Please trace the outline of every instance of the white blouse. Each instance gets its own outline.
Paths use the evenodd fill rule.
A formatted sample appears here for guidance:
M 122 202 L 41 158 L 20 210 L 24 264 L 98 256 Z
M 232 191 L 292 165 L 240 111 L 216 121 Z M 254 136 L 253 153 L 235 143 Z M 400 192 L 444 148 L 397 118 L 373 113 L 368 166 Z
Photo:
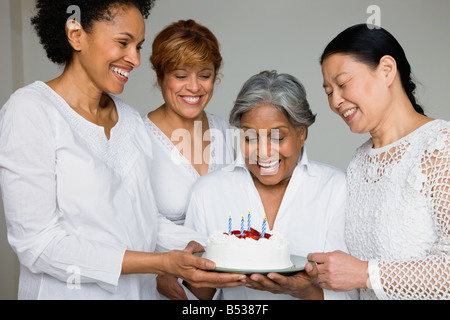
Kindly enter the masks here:
M 351 254 L 362 260 L 369 260 L 369 274 L 373 290 L 361 290 L 361 299 L 450 299 L 450 122 L 434 119 L 403 138 L 383 148 L 374 149 L 371 138 L 357 150 L 348 168 L 348 189 L 349 195 L 346 225 L 346 240 Z
M 152 184 L 158 209 L 160 213 L 168 219 L 178 224 L 184 223 L 187 206 L 193 184 L 196 182 L 200 175 L 172 142 L 146 115 L 143 119 L 152 142 L 153 146 L 153 161 L 151 170 Z M 210 146 L 204 151 L 209 152 L 209 167 L 208 172 L 212 172 L 225 166 L 233 162 L 234 158 L 231 130 L 226 122 L 218 116 L 212 114 L 206 113 L 208 118 L 210 135 Z
M 150 171 L 152 155 L 151 143 L 140 115 L 118 98 L 112 97 L 117 109 L 119 121 L 111 131 L 110 140 L 106 138 L 104 128 L 87 121 L 77 113 L 55 92 L 43 82 L 36 82 L 15 92 L 0 111 L 0 183 L 5 210 L 9 242 L 18 256 L 20 263 L 19 299 L 157 299 L 155 275 L 121 275 L 122 260 L 125 250 L 152 252 L 156 250 L 183 249 L 189 240 L 203 240 L 190 230 L 175 225 L 158 215 L 150 181 Z
M 344 209 L 346 201 L 346 177 L 343 172 L 329 166 L 308 160 L 304 147 L 302 157 L 293 173 L 281 203 L 273 228 L 287 236 L 290 244 L 291 254 L 307 257 L 308 252 L 326 252 L 336 250 L 347 251 L 344 239 Z M 228 232 L 228 216 L 231 212 L 233 229 L 239 229 L 242 214 L 245 218 L 245 226 L 247 226 L 247 214 L 250 209 L 251 216 L 251 224 L 256 230 L 261 230 L 264 213 L 264 208 L 260 197 L 249 171 L 245 165 L 240 153 L 235 163 L 229 166 L 200 178 L 194 187 L 187 213 L 185 225 L 201 233 L 206 236 L 216 231 Z M 222 299 L 295 299 L 291 296 L 255 290 L 244 287 L 222 289 Z M 349 299 L 355 297 L 355 292 L 347 293 L 338 293 L 325 290 L 325 299 Z

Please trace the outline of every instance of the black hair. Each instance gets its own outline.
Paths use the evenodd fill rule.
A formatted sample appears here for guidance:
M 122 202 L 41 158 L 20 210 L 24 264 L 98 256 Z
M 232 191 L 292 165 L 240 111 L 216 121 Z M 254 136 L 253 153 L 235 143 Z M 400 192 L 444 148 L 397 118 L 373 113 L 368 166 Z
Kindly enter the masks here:
M 134 5 L 141 13 L 144 19 L 148 18 L 150 11 L 154 4 L 154 0 L 106 0 L 102 1 L 96 0 L 36 0 L 36 15 L 31 18 L 31 22 L 46 52 L 48 58 L 53 62 L 59 65 L 66 65 L 72 60 L 73 50 L 67 39 L 65 28 L 66 23 L 73 13 L 70 8 L 75 8 L 79 9 L 81 24 L 86 32 L 90 31 L 94 22 L 103 20 L 110 21 L 113 17 L 110 9 L 115 5 Z
M 336 36 L 326 47 L 320 59 L 321 65 L 328 56 L 339 53 L 352 55 L 358 61 L 364 63 L 375 69 L 379 65 L 381 58 L 385 55 L 391 55 L 396 61 L 398 71 L 400 75 L 402 85 L 406 93 L 416 112 L 424 115 L 424 110 L 416 101 L 414 94 L 416 89 L 416 84 L 412 79 L 411 68 L 403 48 L 392 34 L 382 28 L 365 24 L 359 24 L 348 28 Z

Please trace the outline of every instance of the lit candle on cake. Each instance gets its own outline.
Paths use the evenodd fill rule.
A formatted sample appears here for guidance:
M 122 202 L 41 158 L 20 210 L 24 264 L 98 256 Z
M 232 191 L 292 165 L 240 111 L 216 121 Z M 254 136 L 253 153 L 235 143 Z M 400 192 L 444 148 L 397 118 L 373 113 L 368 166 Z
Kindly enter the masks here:
M 248 226 L 247 227 L 248 231 L 250 231 L 251 225 L 251 217 L 250 210 L 248 210 L 248 214 L 247 221 Z
M 264 215 L 262 226 L 261 237 L 264 237 L 266 229 L 266 215 Z
M 229 214 L 228 225 L 228 234 L 231 235 L 232 233 L 232 222 L 231 213 Z
M 241 216 L 241 227 L 240 232 L 241 230 L 241 235 L 245 234 L 244 233 L 244 218 L 245 217 Z

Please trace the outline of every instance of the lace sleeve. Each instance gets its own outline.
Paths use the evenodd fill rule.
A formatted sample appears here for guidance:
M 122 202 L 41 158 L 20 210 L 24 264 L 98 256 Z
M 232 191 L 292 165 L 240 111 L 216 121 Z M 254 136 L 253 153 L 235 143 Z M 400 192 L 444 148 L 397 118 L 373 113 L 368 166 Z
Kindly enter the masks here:
M 422 259 L 406 261 L 378 261 L 379 277 L 383 288 L 375 292 L 380 298 L 395 299 L 450 299 L 450 133 L 446 132 L 428 142 L 428 147 L 422 160 L 422 170 L 427 178 L 422 189 L 428 200 L 428 209 L 433 217 L 437 237 L 437 241 L 433 246 L 428 255 Z

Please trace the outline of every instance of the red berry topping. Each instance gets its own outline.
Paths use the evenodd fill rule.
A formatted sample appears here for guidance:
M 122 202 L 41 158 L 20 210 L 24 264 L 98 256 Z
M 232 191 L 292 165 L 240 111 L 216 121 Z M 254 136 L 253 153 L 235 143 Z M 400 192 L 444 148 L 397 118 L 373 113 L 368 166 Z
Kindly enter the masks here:
M 234 230 L 230 233 L 240 239 L 251 238 L 255 240 L 259 240 L 261 237 L 261 233 L 258 231 L 252 228 L 250 228 L 250 231 L 246 230 L 243 231 L 243 233 L 242 235 L 240 230 Z M 263 238 L 269 239 L 272 236 L 270 235 L 271 234 L 265 233 Z M 225 233 L 223 234 L 229 234 L 227 233 L 223 232 Z

